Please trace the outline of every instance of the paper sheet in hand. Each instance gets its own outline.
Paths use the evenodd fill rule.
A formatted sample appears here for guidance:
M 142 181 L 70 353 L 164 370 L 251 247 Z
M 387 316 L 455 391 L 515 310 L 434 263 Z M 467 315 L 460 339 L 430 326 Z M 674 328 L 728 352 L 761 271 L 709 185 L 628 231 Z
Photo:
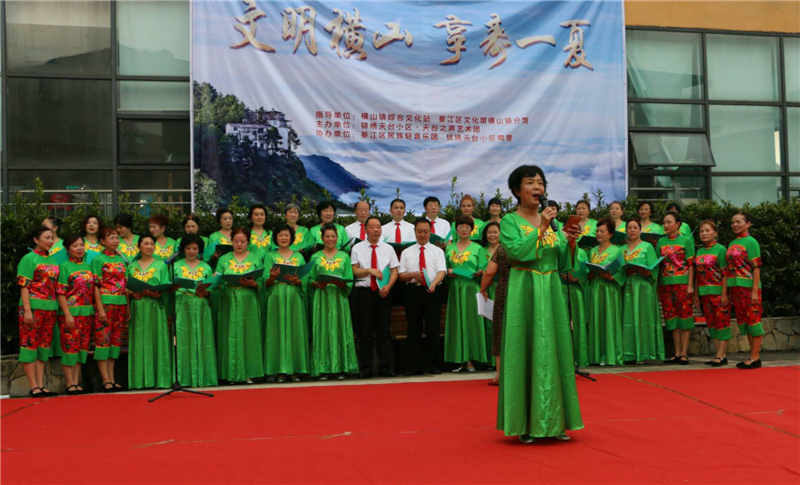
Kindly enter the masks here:
M 170 283 L 161 284 L 157 285 L 152 285 L 143 281 L 137 279 L 129 275 L 126 282 L 126 288 L 131 291 L 135 293 L 139 293 L 146 290 L 162 292 L 172 287 Z
M 478 314 L 487 319 L 492 321 L 493 317 L 494 300 L 488 299 L 487 301 L 481 293 L 476 293 L 477 302 L 478 306 Z
M 278 267 L 280 270 L 280 274 L 277 279 L 282 282 L 287 283 L 286 276 L 292 275 L 297 277 L 301 279 L 307 275 L 310 271 L 313 265 L 312 263 L 308 263 L 301 266 L 297 266 L 282 264 L 275 264 L 274 267 Z
M 226 283 L 235 286 L 239 286 L 239 280 L 242 279 L 252 278 L 256 280 L 260 279 L 263 275 L 265 269 L 261 268 L 247 273 L 239 274 L 228 274 L 222 275 L 222 280 Z

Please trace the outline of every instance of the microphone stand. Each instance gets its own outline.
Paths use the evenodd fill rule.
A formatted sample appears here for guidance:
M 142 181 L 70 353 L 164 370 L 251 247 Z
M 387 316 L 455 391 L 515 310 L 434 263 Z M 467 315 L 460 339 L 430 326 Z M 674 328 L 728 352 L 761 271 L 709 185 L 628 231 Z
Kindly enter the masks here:
M 170 335 L 173 345 L 173 366 L 175 378 L 174 382 L 169 390 L 147 401 L 151 403 L 161 398 L 172 394 L 176 392 L 184 392 L 211 397 L 215 397 L 213 394 L 194 390 L 185 387 L 180 383 L 178 370 L 177 325 L 177 316 L 176 307 L 177 291 L 175 291 L 174 265 L 179 255 L 178 251 L 173 256 L 166 261 L 170 276 L 171 288 L 173 296 L 171 305 L 174 318 Z

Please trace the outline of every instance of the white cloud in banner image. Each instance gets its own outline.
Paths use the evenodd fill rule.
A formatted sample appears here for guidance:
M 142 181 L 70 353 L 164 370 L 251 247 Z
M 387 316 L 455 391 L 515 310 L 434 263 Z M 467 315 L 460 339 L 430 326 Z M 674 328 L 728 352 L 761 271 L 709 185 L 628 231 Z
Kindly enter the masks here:
M 552 199 L 575 200 L 584 194 L 601 188 L 610 199 L 624 197 L 626 185 L 623 29 L 620 2 L 312 2 L 308 3 L 256 1 L 256 5 L 268 15 L 257 22 L 257 39 L 274 47 L 277 52 L 268 54 L 251 47 L 230 49 L 243 36 L 232 27 L 247 6 L 240 2 L 198 2 L 194 8 L 194 75 L 197 82 L 210 82 L 220 93 L 233 94 L 253 109 L 263 106 L 285 112 L 303 142 L 298 152 L 304 155 L 325 155 L 370 185 L 369 193 L 385 207 L 398 186 L 411 207 L 419 206 L 425 195 L 434 194 L 443 200 L 449 198 L 449 179 L 458 175 L 458 191 L 489 194 L 499 187 L 505 192 L 508 173 L 521 163 L 537 163 L 547 172 Z M 360 129 L 362 112 L 430 116 L 433 125 L 442 116 L 529 118 L 527 124 L 479 125 L 481 132 L 469 136 L 512 135 L 512 142 L 457 142 L 378 139 L 381 131 L 388 137 L 388 126 Z M 339 58 L 329 46 L 331 35 L 323 29 L 334 17 L 334 8 L 351 15 L 357 7 L 365 28 L 366 61 Z M 317 56 L 310 55 L 303 41 L 293 55 L 294 41 L 281 39 L 282 10 L 303 5 L 315 7 Z M 446 50 L 447 32 L 432 26 L 450 14 L 472 22 L 465 34 L 467 48 L 457 65 L 439 64 L 453 54 Z M 592 23 L 584 28 L 584 50 L 593 68 L 564 68 L 570 31 L 558 24 L 571 19 L 586 19 Z M 484 56 L 481 48 L 492 13 L 498 14 L 512 46 L 506 49 L 506 61 L 490 70 L 497 58 Z M 346 112 L 355 115 L 352 139 L 318 136 L 316 111 Z M 373 32 L 388 33 L 386 22 L 394 22 L 414 34 L 412 48 L 397 40 L 377 51 L 372 44 Z M 552 35 L 557 45 L 537 44 L 521 49 L 514 44 L 515 40 L 537 35 Z M 361 131 L 376 132 L 375 140 L 361 140 Z M 420 135 L 434 133 L 416 122 Z M 350 203 L 353 195 L 343 194 L 340 199 Z

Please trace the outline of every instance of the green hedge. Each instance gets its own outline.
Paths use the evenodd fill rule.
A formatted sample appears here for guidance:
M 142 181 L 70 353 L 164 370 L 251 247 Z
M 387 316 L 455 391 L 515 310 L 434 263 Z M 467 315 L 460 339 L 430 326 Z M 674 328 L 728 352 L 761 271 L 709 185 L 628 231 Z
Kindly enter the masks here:
M 798 315 L 800 309 L 800 201 L 774 203 L 762 203 L 753 207 L 745 207 L 753 221 L 751 232 L 761 245 L 764 266 L 762 275 L 765 316 Z M 16 285 L 16 271 L 18 262 L 33 244 L 28 235 L 48 214 L 41 182 L 37 179 L 35 192 L 26 196 L 14 193 L 10 204 L 4 207 L 0 216 L 2 231 L 2 246 L 0 250 L 0 263 L 2 267 L 0 304 L 2 309 L 2 354 L 18 353 L 18 307 L 19 291 Z M 720 242 L 727 245 L 733 238 L 730 222 L 731 216 L 740 209 L 727 203 L 722 204 L 712 201 L 703 201 L 685 207 L 683 211 L 684 220 L 694 229 L 702 220 L 711 219 L 718 223 Z M 118 202 L 120 212 L 134 214 L 134 233 L 141 234 L 147 230 L 145 213 L 167 213 L 171 220 L 166 235 L 177 239 L 182 233 L 182 214 L 176 209 L 171 210 L 162 206 L 145 207 L 133 204 L 124 196 Z M 103 214 L 99 198 L 96 194 L 87 203 L 77 206 L 64 220 L 59 236 L 79 232 L 81 221 L 86 214 Z M 314 209 L 315 201 L 304 198 L 290 201 L 301 206 L 301 225 L 311 226 L 318 222 Z M 597 219 L 608 216 L 608 203 L 601 191 L 590 197 L 587 193 L 583 198 L 592 202 L 591 216 Z M 443 210 L 445 218 L 452 220 L 458 213 L 457 205 L 463 194 L 456 191 L 457 179 L 451 181 L 450 200 L 446 201 Z M 206 235 L 216 230 L 216 222 L 207 200 L 197 204 L 207 210 L 200 212 L 202 233 Z M 234 214 L 235 226 L 248 225 L 248 207 L 241 206 L 235 197 L 229 207 Z M 267 212 L 267 227 L 276 227 L 283 223 L 283 202 Z M 475 216 L 488 219 L 486 203 L 490 198 L 481 193 L 473 195 L 476 200 Z M 637 199 L 630 197 L 623 202 L 625 220 L 636 213 Z M 362 190 L 361 199 L 373 202 L 373 213 L 385 223 L 392 219 L 388 213 L 380 212 L 372 199 Z M 654 220 L 660 220 L 669 201 L 660 201 L 655 204 L 656 208 Z M 567 203 L 560 208 L 559 219 L 564 220 L 573 210 L 573 204 Z M 502 205 L 505 211 L 512 209 L 513 199 L 505 198 Z M 411 221 L 423 212 L 410 210 L 406 218 Z M 355 220 L 353 216 L 339 218 L 339 222 L 346 225 Z M 491 196 L 500 196 L 498 191 Z

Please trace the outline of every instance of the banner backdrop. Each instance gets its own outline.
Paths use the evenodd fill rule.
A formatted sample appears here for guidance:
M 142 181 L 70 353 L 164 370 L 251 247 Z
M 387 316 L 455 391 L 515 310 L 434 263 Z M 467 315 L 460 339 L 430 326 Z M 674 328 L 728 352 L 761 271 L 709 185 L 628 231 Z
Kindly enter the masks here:
M 539 164 L 547 175 L 550 199 L 573 201 L 600 188 L 609 200 L 626 196 L 626 116 L 623 9 L 621 1 L 419 2 L 290 2 L 286 1 L 193 1 L 194 167 L 215 181 L 223 203 L 239 194 L 245 203 L 260 201 L 270 204 L 296 196 L 320 200 L 327 192 L 344 203 L 355 202 L 362 188 L 385 212 L 398 191 L 417 214 L 425 196 L 435 195 L 445 203 L 450 199 L 452 178 L 457 177 L 455 192 L 493 195 L 498 188 L 508 197 L 507 176 L 518 164 Z

